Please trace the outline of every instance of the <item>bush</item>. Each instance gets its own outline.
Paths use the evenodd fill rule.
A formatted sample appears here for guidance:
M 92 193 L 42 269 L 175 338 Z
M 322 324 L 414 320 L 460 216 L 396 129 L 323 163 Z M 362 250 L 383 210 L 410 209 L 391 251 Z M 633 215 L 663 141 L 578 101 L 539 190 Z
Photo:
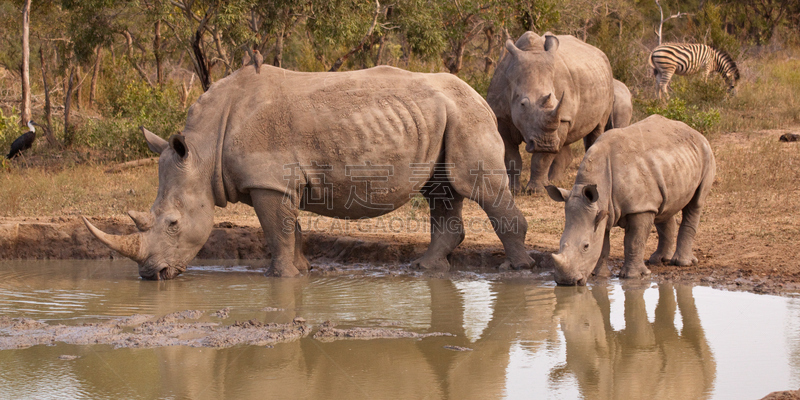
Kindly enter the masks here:
M 163 90 L 152 88 L 142 81 L 132 79 L 125 82 L 123 76 L 122 81 L 106 89 L 100 107 L 103 119 L 89 119 L 84 123 L 77 127 L 76 143 L 97 150 L 113 154 L 113 158 L 121 161 L 149 156 L 151 155 L 141 134 L 140 127 L 144 127 L 163 137 L 167 137 L 181 130 L 187 116 L 187 112 L 178 101 L 179 95 L 174 89 L 168 87 Z
M 19 112 L 12 106 L 8 117 L 4 114 L 2 109 L 0 109 L 0 153 L 0 157 L 4 157 L 7 153 L 6 152 L 10 147 L 11 143 L 22 133 L 18 124 L 16 116 Z
M 670 119 L 681 121 L 704 134 L 711 132 L 713 128 L 719 124 L 721 118 L 719 109 L 711 108 L 705 111 L 701 110 L 697 105 L 687 105 L 686 101 L 677 97 L 673 97 L 668 101 L 666 105 L 660 105 L 658 99 L 643 103 L 645 111 L 647 115 L 658 114 Z

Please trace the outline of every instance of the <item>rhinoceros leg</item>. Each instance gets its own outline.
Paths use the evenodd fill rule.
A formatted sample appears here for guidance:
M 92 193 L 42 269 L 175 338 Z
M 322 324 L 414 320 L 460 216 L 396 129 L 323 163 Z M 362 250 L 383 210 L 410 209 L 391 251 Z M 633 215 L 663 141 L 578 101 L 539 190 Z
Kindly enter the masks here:
M 269 249 L 272 255 L 271 265 L 268 273 L 278 276 L 296 276 L 308 270 L 308 262 L 302 252 L 302 239 L 297 220 L 298 211 L 296 199 L 288 200 L 283 193 L 270 190 L 251 190 L 250 194 L 254 208 L 256 212 L 265 235 Z
M 651 265 L 657 265 L 668 262 L 672 259 L 675 249 L 675 240 L 677 229 L 677 224 L 674 216 L 670 216 L 668 219 L 660 223 L 656 223 L 656 227 L 658 235 L 658 245 L 656 250 L 650 257 L 648 263 Z
M 564 145 L 554 159 L 550 167 L 549 171 L 548 178 L 550 182 L 554 182 L 558 181 L 563 178 L 564 174 L 571 163 L 573 158 L 572 153 L 570 146 Z
M 505 177 L 499 174 L 481 175 L 480 168 L 469 170 L 477 175 L 472 178 L 470 199 L 477 202 L 487 214 L 495 232 L 503 244 L 507 259 L 499 268 L 504 269 L 511 268 L 516 269 L 529 268 L 535 263 L 525 250 L 524 242 L 528 226 L 526 218 L 516 206 L 513 197 L 505 182 Z M 460 182 L 456 182 L 455 187 L 463 187 L 465 179 Z M 490 169 L 487 171 L 494 171 L 497 169 Z
M 593 271 L 593 275 L 599 277 L 610 277 L 610 271 L 607 265 L 607 261 L 610 250 L 610 231 L 606 230 L 603 241 L 603 247 L 599 258 L 595 268 Z
M 558 153 L 544 153 L 534 152 L 531 157 L 531 172 L 530 179 L 527 185 L 526 190 L 527 193 L 534 194 L 546 193 L 544 188 L 548 183 L 548 175 L 551 166 Z
M 702 206 L 702 201 L 699 197 L 700 188 L 698 192 L 689 204 L 682 209 L 682 218 L 680 226 L 678 230 L 676 250 L 670 264 L 681 266 L 685 266 L 695 264 L 699 261 L 693 254 L 693 244 L 700 218 Z
M 412 267 L 435 271 L 448 271 L 450 266 L 447 257 L 465 238 L 462 217 L 463 196 L 454 191 L 448 183 L 441 183 L 435 187 L 428 185 L 422 190 L 429 203 L 430 213 L 431 242 L 423 256 L 412 263 Z M 433 195 L 431 191 L 442 192 Z
M 623 278 L 638 278 L 651 274 L 650 270 L 646 267 L 643 259 L 645 244 L 654 220 L 654 213 L 649 212 L 644 213 L 630 214 L 626 215 L 627 223 L 625 227 L 624 244 L 624 262 L 620 276 Z
M 604 125 L 598 125 L 597 127 L 583 138 L 584 146 L 585 150 L 588 150 L 591 146 L 600 136 L 604 131 Z
M 519 193 L 521 189 L 520 176 L 522 164 L 522 160 L 519 148 L 519 143 L 505 142 L 505 164 L 509 179 L 510 189 L 513 194 Z

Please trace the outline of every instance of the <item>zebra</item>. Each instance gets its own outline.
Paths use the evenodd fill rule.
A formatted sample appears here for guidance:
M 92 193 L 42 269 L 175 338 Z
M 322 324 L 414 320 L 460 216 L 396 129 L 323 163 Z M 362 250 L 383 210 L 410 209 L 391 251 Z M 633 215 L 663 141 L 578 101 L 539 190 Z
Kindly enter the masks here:
M 673 74 L 684 75 L 692 74 L 703 70 L 705 81 L 712 70 L 720 73 L 728 86 L 729 92 L 735 94 L 735 86 L 740 76 L 736 64 L 728 53 L 721 50 L 717 50 L 709 46 L 701 44 L 668 43 L 657 46 L 651 53 L 648 59 L 648 63 L 653 70 L 656 81 L 656 95 L 660 99 L 663 92 L 669 100 L 667 88 Z

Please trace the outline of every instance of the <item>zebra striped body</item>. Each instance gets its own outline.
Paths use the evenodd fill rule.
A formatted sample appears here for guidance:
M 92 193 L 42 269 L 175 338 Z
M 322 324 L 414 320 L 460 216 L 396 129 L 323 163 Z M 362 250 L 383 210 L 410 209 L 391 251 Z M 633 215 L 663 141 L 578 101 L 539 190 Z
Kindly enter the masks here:
M 656 94 L 660 99 L 663 92 L 669 98 L 667 88 L 673 74 L 687 75 L 703 71 L 705 80 L 712 71 L 718 72 L 723 76 L 730 91 L 734 91 L 736 83 L 739 78 L 739 71 L 734 61 L 726 52 L 714 49 L 706 45 L 698 44 L 684 44 L 670 43 L 660 45 L 653 50 L 648 60 L 649 64 L 653 69 L 656 80 Z

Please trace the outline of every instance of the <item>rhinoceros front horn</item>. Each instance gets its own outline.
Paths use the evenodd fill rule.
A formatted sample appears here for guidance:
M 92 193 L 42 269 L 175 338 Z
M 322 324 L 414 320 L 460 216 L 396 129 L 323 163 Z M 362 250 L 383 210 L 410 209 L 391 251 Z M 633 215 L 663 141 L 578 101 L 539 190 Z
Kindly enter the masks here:
M 143 261 L 141 242 L 141 234 L 137 233 L 128 235 L 110 235 L 95 227 L 86 217 L 82 217 L 85 224 L 91 233 L 110 248 L 131 259 L 137 262 Z
M 561 107 L 563 103 L 564 97 L 564 91 L 562 94 L 557 104 L 553 110 L 549 112 L 547 120 L 549 124 L 553 125 L 561 122 Z

